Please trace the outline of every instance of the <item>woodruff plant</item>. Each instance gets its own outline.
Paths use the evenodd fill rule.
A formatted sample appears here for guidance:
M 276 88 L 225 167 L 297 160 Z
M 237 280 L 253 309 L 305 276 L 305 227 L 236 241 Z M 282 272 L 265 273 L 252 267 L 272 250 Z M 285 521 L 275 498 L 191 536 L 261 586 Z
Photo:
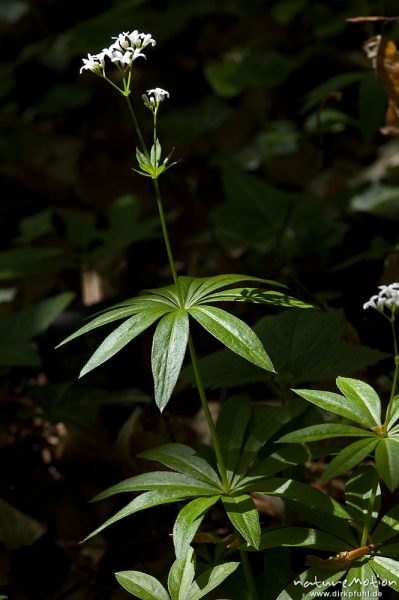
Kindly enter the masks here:
M 214 305 L 220 302 L 237 301 L 303 308 L 309 306 L 279 291 L 256 287 L 243 287 L 245 282 L 285 288 L 277 282 L 244 275 L 228 274 L 205 278 L 178 276 L 168 232 L 159 182 L 160 175 L 176 164 L 169 155 L 164 158 L 157 132 L 158 111 L 170 92 L 155 87 L 141 97 L 153 117 L 153 134 L 150 146 L 146 144 L 130 98 L 133 87 L 133 63 L 155 42 L 151 34 L 122 32 L 109 47 L 83 60 L 81 71 L 88 70 L 103 78 L 125 98 L 138 139 L 136 173 L 151 179 L 173 282 L 165 287 L 147 290 L 106 310 L 63 342 L 68 342 L 98 327 L 124 320 L 100 345 L 82 370 L 82 376 L 106 361 L 142 332 L 156 323 L 151 355 L 155 402 L 162 412 L 171 397 L 188 347 L 196 385 L 213 442 L 215 460 L 207 461 L 187 445 L 172 443 L 141 453 L 142 457 L 161 463 L 170 470 L 140 474 L 113 486 L 97 496 L 97 500 L 125 492 L 142 492 L 88 537 L 92 536 L 118 520 L 153 506 L 176 502 L 186 502 L 177 517 L 172 531 L 176 558 L 171 568 L 166 587 L 152 576 L 134 571 L 119 572 L 116 579 L 131 594 L 144 600 L 198 600 L 215 588 L 237 569 L 239 562 L 223 562 L 196 577 L 195 555 L 191 543 L 201 538 L 197 532 L 207 511 L 218 502 L 222 503 L 234 532 L 228 538 L 230 551 L 238 549 L 245 582 L 239 597 L 255 600 L 259 597 L 257 585 L 252 575 L 247 553 L 257 550 L 285 546 L 301 546 L 338 553 L 328 559 L 308 557 L 310 568 L 280 594 L 279 598 L 307 598 L 313 578 L 320 578 L 326 587 L 334 585 L 348 573 L 366 577 L 372 573 L 380 577 L 399 575 L 399 543 L 384 544 L 399 535 L 399 505 L 385 515 L 376 525 L 380 498 L 379 477 L 393 490 L 398 484 L 395 467 L 399 411 L 395 395 L 398 359 L 395 341 L 396 367 L 392 395 L 385 421 L 381 423 L 379 398 L 369 385 L 356 380 L 340 378 L 337 383 L 343 395 L 297 389 L 302 398 L 359 424 L 361 428 L 346 424 L 325 424 L 286 434 L 275 446 L 273 441 L 280 430 L 307 410 L 306 401 L 288 402 L 281 407 L 252 406 L 245 395 L 230 398 L 224 405 L 216 425 L 209 410 L 190 327 L 192 319 L 233 352 L 267 371 L 274 371 L 272 362 L 254 331 L 240 319 Z M 347 435 L 363 438 L 338 454 L 327 469 L 325 477 L 331 477 L 354 467 L 375 450 L 377 469 L 367 467 L 355 472 L 347 485 L 345 506 L 304 483 L 275 475 L 294 466 L 327 454 L 328 446 L 313 443 L 330 437 Z M 262 532 L 253 493 L 280 497 L 317 528 L 279 527 Z M 107 76 L 111 62 L 120 71 L 120 86 Z M 215 542 L 215 536 L 206 536 L 202 539 Z M 353 590 L 364 589 L 363 580 Z M 390 582 L 390 586 L 399 590 L 399 584 Z M 392 309 L 392 323 L 397 304 Z

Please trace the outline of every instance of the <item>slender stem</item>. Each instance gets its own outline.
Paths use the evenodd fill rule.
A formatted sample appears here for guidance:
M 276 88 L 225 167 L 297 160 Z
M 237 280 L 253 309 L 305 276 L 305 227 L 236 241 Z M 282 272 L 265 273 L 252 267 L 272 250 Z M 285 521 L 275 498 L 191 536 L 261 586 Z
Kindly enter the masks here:
M 143 137 L 140 127 L 129 96 L 127 95 L 125 96 L 129 111 L 133 121 L 136 132 L 140 142 L 140 144 L 144 153 L 148 158 L 149 155 L 148 150 Z
M 209 408 L 201 376 L 198 365 L 198 360 L 192 338 L 190 333 L 188 344 L 195 379 L 203 410 L 206 418 L 213 442 L 219 470 L 226 493 L 229 491 L 229 486 L 226 468 L 222 452 L 221 451 L 218 435 Z
M 396 392 L 397 385 L 399 372 L 399 359 L 397 338 L 395 324 L 395 312 L 393 309 L 390 321 L 393 339 L 394 353 L 395 368 L 390 398 L 386 413 L 385 426 L 389 421 L 391 416 L 393 400 L 395 396 Z
M 375 470 L 374 480 L 372 486 L 368 509 L 362 533 L 362 537 L 361 539 L 360 546 L 366 546 L 369 540 L 369 534 L 371 526 L 371 522 L 374 506 L 376 499 L 379 480 L 379 475 L 377 470 Z
M 247 587 L 249 594 L 249 600 L 258 600 L 258 596 L 254 580 L 247 553 L 244 549 L 240 548 L 240 554 L 241 562 Z

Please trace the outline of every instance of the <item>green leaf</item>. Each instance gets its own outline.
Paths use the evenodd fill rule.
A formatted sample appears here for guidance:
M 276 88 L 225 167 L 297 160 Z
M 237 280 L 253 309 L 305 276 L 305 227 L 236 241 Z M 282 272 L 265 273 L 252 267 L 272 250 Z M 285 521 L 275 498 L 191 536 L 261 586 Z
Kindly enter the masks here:
M 0 280 L 14 279 L 27 276 L 31 277 L 38 274 L 43 274 L 60 271 L 71 266 L 71 260 L 57 248 L 43 248 L 24 246 L 26 247 L 0 251 Z
M 103 341 L 80 372 L 80 378 L 108 360 L 118 352 L 126 345 L 144 331 L 166 313 L 164 309 L 152 309 L 132 316 L 119 326 L 109 335 Z
M 135 307 L 122 307 L 117 309 L 109 311 L 99 316 L 90 322 L 62 341 L 57 347 L 58 348 L 65 344 L 82 335 L 96 328 L 126 317 L 129 317 L 139 312 L 139 310 Z
M 196 564 L 194 551 L 192 547 L 189 547 L 187 554 L 184 558 L 175 560 L 170 570 L 168 578 L 168 588 L 172 600 L 184 600 L 188 599 L 192 590 L 192 586 L 195 575 L 195 564 Z
M 236 466 L 240 457 L 247 426 L 251 416 L 251 406 L 248 398 L 244 395 L 238 395 L 231 398 L 225 402 L 219 415 L 216 426 L 222 453 L 225 459 L 225 464 L 230 482 L 233 478 L 236 471 Z
M 377 525 L 372 535 L 374 542 L 379 544 L 384 542 L 394 537 L 399 534 L 399 504 L 397 504 L 387 512 L 381 519 Z
M 367 560 L 360 563 L 355 563 L 355 566 L 352 566 L 347 573 L 346 578 L 348 583 L 345 587 L 350 595 L 351 593 L 353 598 L 360 597 L 365 597 L 364 594 L 369 597 L 377 597 L 373 594 L 378 590 L 378 583 L 374 584 L 370 583 L 375 580 L 374 573 L 371 567 L 372 562 Z
M 376 470 L 369 465 L 362 468 L 357 469 L 350 479 L 347 482 L 345 488 L 345 496 L 347 508 L 354 514 L 353 519 L 359 526 L 363 528 L 369 510 L 370 502 L 374 489 Z M 375 497 L 372 514 L 370 516 L 369 530 L 373 527 L 378 516 L 381 504 L 381 489 L 378 485 Z
M 253 482 L 243 486 L 241 489 L 247 493 L 256 492 L 280 497 L 296 501 L 308 507 L 313 507 L 320 512 L 346 519 L 351 519 L 350 513 L 336 501 L 314 488 L 290 479 L 278 478 L 272 478 Z
M 236 562 L 228 562 L 209 569 L 200 575 L 193 583 L 190 594 L 186 600 L 199 600 L 205 596 L 219 585 L 237 569 L 240 563 Z
M 380 442 L 382 439 L 376 436 L 371 439 L 367 438 L 362 440 L 359 440 L 351 444 L 338 453 L 327 467 L 322 476 L 323 480 L 327 481 L 344 473 L 356 466 L 370 454 Z
M 211 302 L 239 301 L 257 304 L 267 304 L 280 307 L 313 308 L 313 305 L 309 304 L 280 292 L 265 290 L 261 288 L 235 288 L 208 294 L 195 304 L 206 304 Z
M 395 425 L 395 424 L 399 418 L 399 397 L 398 395 L 393 398 L 389 417 L 389 420 L 387 420 L 387 429 L 390 434 L 394 433 L 396 433 L 392 431 Z
M 46 330 L 56 318 L 74 298 L 74 294 L 70 293 L 63 293 L 42 301 L 14 313 L 0 316 L 0 366 L 4 367 L 23 366 L 28 366 L 37 367 L 41 365 L 41 359 L 39 354 L 32 346 L 31 340 L 39 334 Z
M 329 593 L 325 591 L 344 576 L 347 569 L 332 572 L 329 570 L 325 570 L 317 568 L 311 568 L 301 573 L 285 590 L 283 590 L 276 600 L 311 600 L 315 598 L 317 593 Z M 319 590 L 315 582 L 322 582 L 322 586 Z
M 306 521 L 308 523 L 330 534 L 334 537 L 341 539 L 344 546 L 346 544 L 354 548 L 358 546 L 358 539 L 355 537 L 353 528 L 348 525 L 346 520 L 323 511 L 320 511 L 315 504 L 307 504 L 302 500 L 297 501 L 293 499 L 289 499 L 285 498 L 284 500 L 287 505 L 293 512 L 301 515 Z M 349 510 L 348 513 L 348 520 L 349 518 Z
M 288 433 L 277 440 L 277 443 L 306 443 L 326 439 L 337 437 L 375 437 L 374 433 L 354 426 L 337 423 L 326 423 L 322 424 L 314 425 Z
M 203 278 L 192 278 L 186 292 L 186 307 L 197 304 L 203 300 L 203 299 L 217 290 L 232 285 L 246 281 L 253 281 L 285 288 L 285 285 L 275 281 L 252 276 L 236 274 L 223 274 L 211 277 Z
M 189 313 L 212 335 L 232 351 L 260 367 L 269 371 L 274 371 L 273 366 L 259 339 L 250 327 L 236 317 L 219 308 L 206 306 L 197 306 L 189 308 Z
M 268 548 L 283 547 L 304 547 L 333 552 L 337 553 L 345 549 L 353 549 L 349 544 L 343 549 L 343 540 L 329 534 L 312 528 L 296 527 L 288 527 L 284 528 L 269 529 L 262 534 L 259 549 L 264 550 Z
M 370 562 L 372 568 L 376 574 L 382 581 L 386 581 L 388 586 L 394 590 L 399 591 L 399 561 L 390 558 L 379 556 L 375 556 Z
M 107 527 L 124 518 L 131 515 L 146 509 L 161 505 L 181 501 L 191 494 L 183 490 L 181 490 L 176 487 L 175 489 L 156 489 L 142 493 L 102 524 L 86 537 L 83 541 L 85 541 L 93 537 L 103 530 Z
M 381 424 L 381 404 L 379 396 L 372 387 L 363 381 L 351 378 L 338 377 L 336 381 L 337 386 L 340 390 L 350 402 L 354 406 L 358 407 L 364 420 L 368 427 L 372 428 Z
M 386 438 L 382 438 L 377 448 L 375 455 L 377 469 L 381 477 L 391 492 L 393 492 L 399 485 L 399 439 L 391 437 Z
M 164 409 L 168 402 L 172 393 L 179 375 L 185 354 L 188 341 L 189 329 L 189 321 L 187 312 L 180 310 L 169 314 L 162 318 L 156 329 L 153 339 L 151 360 L 155 391 L 155 401 L 161 412 Z
M 257 548 L 259 547 L 261 530 L 260 532 L 259 516 L 251 497 L 246 494 L 238 496 L 222 496 L 222 500 L 228 517 L 235 528 L 242 536 L 246 540 L 248 545 Z
M 384 556 L 397 559 L 399 558 L 399 544 L 397 541 L 396 543 L 386 544 L 385 543 L 382 547 L 378 548 L 378 555 Z M 397 531 L 396 534 L 398 533 Z
M 118 493 L 162 489 L 178 490 L 184 496 L 201 495 L 214 495 L 220 491 L 216 485 L 207 483 L 189 475 L 174 472 L 164 471 L 152 471 L 147 473 L 143 473 L 127 479 L 114 485 L 95 496 L 92 501 L 102 500 Z
M 192 540 L 209 508 L 215 504 L 219 500 L 220 496 L 207 497 L 197 498 L 193 500 L 181 509 L 176 519 L 173 529 L 173 542 L 177 559 L 182 559 L 186 556 Z
M 137 571 L 125 571 L 114 574 L 118 582 L 123 588 L 136 597 L 142 600 L 170 600 L 170 597 L 168 593 L 158 580 L 151 576 L 145 573 Z
M 310 446 L 298 444 L 294 444 L 284 447 L 256 463 L 254 468 L 249 471 L 248 479 L 254 478 L 258 476 L 267 477 L 286 469 L 291 466 L 304 463 L 331 454 L 331 447 L 324 445 L 314 445 Z
M 216 472 L 207 461 L 197 455 L 193 449 L 186 445 L 175 443 L 165 444 L 159 447 L 142 452 L 138 456 L 145 459 L 159 462 L 164 465 L 181 473 L 191 475 L 200 480 L 215 486 L 221 485 L 220 479 Z
M 317 390 L 295 389 L 293 391 L 310 402 L 328 411 L 354 421 L 366 427 L 370 428 L 375 425 L 370 425 L 369 418 L 363 414 L 361 403 L 349 404 L 345 396 L 331 392 Z

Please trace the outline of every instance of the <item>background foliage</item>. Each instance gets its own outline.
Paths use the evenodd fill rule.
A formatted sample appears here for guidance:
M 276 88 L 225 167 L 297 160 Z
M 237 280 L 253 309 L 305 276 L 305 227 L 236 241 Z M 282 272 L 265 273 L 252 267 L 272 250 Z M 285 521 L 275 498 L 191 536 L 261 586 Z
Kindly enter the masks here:
M 129 28 L 152 32 L 157 44 L 147 64 L 135 62 L 137 84 L 141 93 L 157 84 L 172 93 L 158 125 L 166 152 L 174 146 L 181 163 L 164 178 L 165 199 L 180 274 L 198 276 L 243 272 L 285 282 L 293 293 L 319 309 L 271 312 L 260 305 L 237 304 L 235 314 L 254 324 L 278 371 L 276 378 L 245 362 L 196 331 L 202 367 L 216 413 L 222 399 L 245 388 L 258 409 L 265 401 L 292 400 L 291 386 L 333 387 L 336 375 L 356 375 L 371 382 L 383 397 L 388 388 L 383 374 L 390 338 L 382 338 L 377 315 L 363 313 L 361 306 L 379 284 L 398 280 L 398 141 L 379 134 L 386 102 L 360 46 L 375 30 L 369 25 L 347 25 L 344 18 L 361 14 L 395 14 L 395 2 L 280 0 L 232 0 L 184 2 L 169 0 L 101 0 L 95 4 L 61 0 L 4 0 L 0 7 L 0 127 L 1 219 L 0 284 L 0 453 L 2 468 L 0 491 L 0 589 L 15 599 L 114 599 L 128 597 L 115 585 L 112 572 L 124 568 L 143 570 L 162 577 L 174 559 L 170 539 L 176 509 L 166 506 L 110 529 L 81 547 L 77 542 L 119 507 L 115 498 L 96 506 L 86 504 L 95 493 L 125 476 L 142 472 L 151 464 L 133 455 L 170 440 L 197 445 L 207 441 L 189 368 L 183 372 L 175 396 L 162 417 L 154 407 L 149 358 L 149 337 L 144 336 L 78 383 L 77 373 L 103 338 L 101 330 L 55 352 L 53 347 L 82 324 L 83 318 L 142 289 L 170 284 L 170 277 L 148 181 L 133 174 L 135 143 L 123 102 L 95 76 L 79 77 L 81 56 L 104 48 L 111 36 Z M 265 550 L 264 559 L 276 579 L 265 583 L 269 588 L 293 574 L 272 564 L 286 565 L 275 550 Z M 198 565 L 203 571 L 218 560 L 218 550 L 198 549 Z M 210 515 L 208 529 L 229 532 L 221 513 Z M 265 522 L 279 523 L 278 510 L 269 508 Z M 310 410 L 301 421 L 303 427 L 315 421 Z M 233 592 L 238 571 L 225 583 Z M 339 497 L 339 484 L 326 490 Z M 293 564 L 304 566 L 300 551 Z

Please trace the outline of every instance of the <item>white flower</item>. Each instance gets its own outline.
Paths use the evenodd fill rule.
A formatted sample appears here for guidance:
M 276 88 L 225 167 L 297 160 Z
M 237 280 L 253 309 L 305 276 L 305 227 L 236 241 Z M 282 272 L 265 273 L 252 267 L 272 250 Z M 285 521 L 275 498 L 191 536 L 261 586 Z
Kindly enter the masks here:
M 83 60 L 84 65 L 80 68 L 80 74 L 84 70 L 90 70 L 95 73 L 104 76 L 105 74 L 105 57 L 107 57 L 123 72 L 127 71 L 138 57 L 146 57 L 142 51 L 147 45 L 155 46 L 156 43 L 151 34 L 139 33 L 136 29 L 132 32 L 122 32 L 117 37 L 113 37 L 114 42 L 107 48 L 104 48 L 98 55 L 88 55 L 88 58 Z
M 148 97 L 146 94 L 142 94 L 142 98 L 146 107 L 153 111 L 157 109 L 159 105 L 166 97 L 169 98 L 170 96 L 169 92 L 158 87 L 153 89 L 147 90 Z
M 399 283 L 394 283 L 392 284 L 379 286 L 380 291 L 377 295 L 373 295 L 363 306 L 364 309 L 373 308 L 381 312 L 386 308 L 390 309 L 392 312 L 399 307 Z

